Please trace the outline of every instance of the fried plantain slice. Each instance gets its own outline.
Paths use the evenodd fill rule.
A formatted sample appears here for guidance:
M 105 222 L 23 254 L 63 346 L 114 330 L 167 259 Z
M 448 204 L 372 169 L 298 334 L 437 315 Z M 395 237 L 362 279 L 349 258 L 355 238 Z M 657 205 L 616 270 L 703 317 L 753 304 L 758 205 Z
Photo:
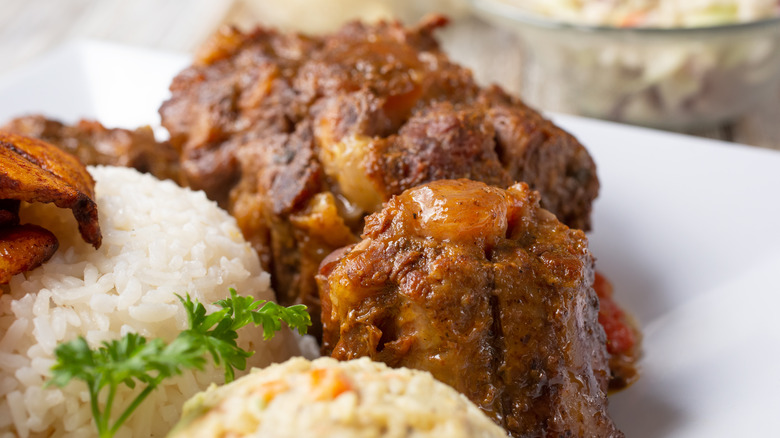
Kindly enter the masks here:
M 71 209 L 77 221 L 82 238 L 96 248 L 100 246 L 102 238 L 99 226 L 97 205 L 94 200 L 94 181 L 78 159 L 54 146 L 40 140 L 0 131 L 0 165 L 4 170 L 0 175 L 0 199 L 47 203 L 53 203 L 58 207 Z
M 15 225 L 19 224 L 19 215 L 20 201 L 12 199 L 0 199 L 0 227 Z
M 53 255 L 58 247 L 58 242 L 53 233 L 39 226 L 30 224 L 25 224 L 0 228 L 0 284 L 7 284 L 13 275 L 33 269 L 39 266 Z

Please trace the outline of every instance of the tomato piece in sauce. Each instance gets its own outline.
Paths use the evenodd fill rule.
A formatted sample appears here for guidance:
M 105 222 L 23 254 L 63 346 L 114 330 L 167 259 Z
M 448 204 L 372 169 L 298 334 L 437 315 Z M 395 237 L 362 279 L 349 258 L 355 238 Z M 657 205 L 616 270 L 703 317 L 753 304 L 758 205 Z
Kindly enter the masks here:
M 613 299 L 613 287 L 603 275 L 597 272 L 595 277 L 594 288 L 600 300 L 600 307 L 598 320 L 605 330 L 607 338 L 607 347 L 610 354 L 618 354 L 630 351 L 636 344 L 636 337 L 635 332 L 624 311 Z
M 598 320 L 604 329 L 607 339 L 607 349 L 611 356 L 610 361 L 611 378 L 610 383 L 610 392 L 623 389 L 635 381 L 638 377 L 638 372 L 636 364 L 640 354 L 639 344 L 641 336 L 637 326 L 627 313 L 614 301 L 612 285 L 603 275 L 597 272 L 595 278 L 593 287 L 600 300 L 600 307 Z

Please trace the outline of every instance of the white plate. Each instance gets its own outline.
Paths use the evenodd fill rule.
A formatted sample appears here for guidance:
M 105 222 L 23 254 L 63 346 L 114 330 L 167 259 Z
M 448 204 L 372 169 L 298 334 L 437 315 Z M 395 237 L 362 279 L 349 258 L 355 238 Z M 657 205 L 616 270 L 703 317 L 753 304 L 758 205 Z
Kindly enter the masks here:
M 595 206 L 591 245 L 601 271 L 614 282 L 618 299 L 639 318 L 645 334 L 642 378 L 633 387 L 611 398 L 611 410 L 616 423 L 630 437 L 723 437 L 775 435 L 779 410 L 780 378 L 776 372 L 780 351 L 780 153 L 574 117 L 560 115 L 553 118 L 587 145 L 597 163 L 602 189 Z M 108 126 L 134 127 L 143 124 L 159 125 L 158 107 L 167 94 L 168 81 L 188 63 L 188 57 L 96 42 L 81 42 L 67 46 L 0 80 L 0 123 L 22 113 L 41 113 L 70 122 L 83 117 L 96 118 Z

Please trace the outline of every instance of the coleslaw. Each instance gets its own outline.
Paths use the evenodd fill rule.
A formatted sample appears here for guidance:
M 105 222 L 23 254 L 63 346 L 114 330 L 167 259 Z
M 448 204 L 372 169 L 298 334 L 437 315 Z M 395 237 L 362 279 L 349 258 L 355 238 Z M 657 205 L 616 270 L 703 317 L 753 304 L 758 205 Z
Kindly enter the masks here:
M 780 0 L 471 0 L 478 12 L 500 24 L 509 24 L 519 31 L 530 59 L 524 69 L 523 96 L 531 104 L 541 108 L 661 128 L 682 129 L 710 127 L 740 116 L 766 98 L 775 95 L 780 81 Z
M 706 27 L 734 23 L 755 21 L 780 15 L 780 2 L 776 0 L 504 0 L 522 7 L 530 12 L 572 23 L 584 24 L 594 26 L 666 28 L 685 27 Z

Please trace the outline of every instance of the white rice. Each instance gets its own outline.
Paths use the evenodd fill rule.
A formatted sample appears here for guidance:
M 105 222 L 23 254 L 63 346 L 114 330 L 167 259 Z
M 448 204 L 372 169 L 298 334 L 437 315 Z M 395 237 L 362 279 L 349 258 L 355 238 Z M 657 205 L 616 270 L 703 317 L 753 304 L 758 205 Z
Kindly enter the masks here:
M 229 295 L 228 287 L 234 287 L 242 295 L 252 294 L 258 298 L 272 300 L 268 274 L 262 271 L 257 255 L 243 239 L 234 220 L 200 192 L 194 192 L 126 168 L 89 167 L 95 180 L 103 242 L 98 251 L 81 240 L 71 212 L 48 205 L 23 206 L 22 221 L 41 225 L 57 235 L 61 246 L 51 260 L 33 271 L 15 276 L 0 296 L 0 437 L 97 437 L 90 409 L 88 391 L 82 381 L 72 381 L 66 388 L 44 387 L 54 363 L 54 350 L 57 344 L 83 335 L 93 347 L 106 340 L 116 339 L 129 332 L 170 340 L 187 327 L 186 315 L 175 294 L 188 294 L 202 303 L 211 303 Z M 213 382 L 223 382 L 223 372 L 210 367 L 204 372 L 191 372 L 165 381 L 135 413 L 116 437 L 163 437 L 177 421 L 184 401 Z M 295 335 L 285 330 L 269 342 L 262 341 L 262 330 L 246 328 L 241 331 L 240 345 L 256 351 L 249 366 L 261 366 L 282 361 L 298 353 Z M 134 392 L 123 387 L 114 401 L 116 413 L 132 399 Z

